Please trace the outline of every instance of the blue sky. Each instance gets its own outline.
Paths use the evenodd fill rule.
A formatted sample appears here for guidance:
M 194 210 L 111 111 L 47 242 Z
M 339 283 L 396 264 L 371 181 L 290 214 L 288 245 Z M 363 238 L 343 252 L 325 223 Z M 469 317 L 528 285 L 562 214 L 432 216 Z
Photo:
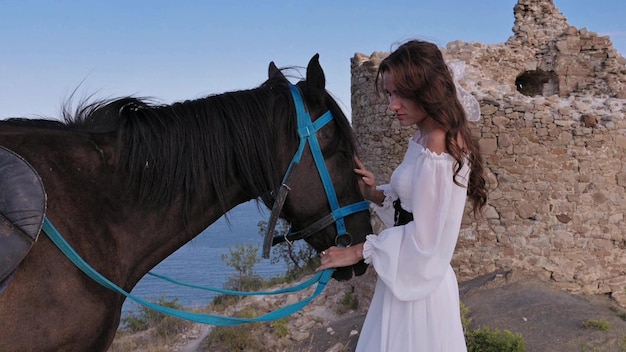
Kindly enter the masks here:
M 388 51 L 394 43 L 411 38 L 431 40 L 441 46 L 455 40 L 491 44 L 504 43 L 512 34 L 514 0 L 489 0 L 355 1 L 327 0 L 305 1 L 286 0 L 170 1 L 140 1 L 0 0 L 0 117 L 24 116 L 30 118 L 38 115 L 57 117 L 61 105 L 76 88 L 78 98 L 90 95 L 101 98 L 129 95 L 153 97 L 164 103 L 257 86 L 266 79 L 268 63 L 273 60 L 278 66 L 305 66 L 313 54 L 318 53 L 327 77 L 327 87 L 339 100 L 346 112 L 350 113 L 350 60 L 357 51 L 368 55 L 375 51 Z M 615 47 L 622 55 L 626 55 L 626 0 L 555 0 L 556 5 L 572 25 L 604 35 L 610 35 Z

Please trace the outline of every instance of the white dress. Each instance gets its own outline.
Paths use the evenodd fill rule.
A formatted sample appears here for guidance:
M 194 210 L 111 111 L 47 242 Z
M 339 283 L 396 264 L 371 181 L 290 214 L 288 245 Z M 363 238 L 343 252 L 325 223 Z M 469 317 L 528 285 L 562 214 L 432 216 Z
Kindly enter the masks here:
M 455 274 L 450 264 L 458 236 L 463 215 L 467 190 L 453 182 L 455 160 L 448 153 L 436 154 L 411 139 L 404 159 L 392 175 L 389 188 L 384 191 L 387 196 L 399 197 L 403 208 L 413 214 L 414 220 L 405 225 L 387 228 L 378 235 L 368 235 L 363 250 L 365 261 L 373 266 L 377 274 L 377 282 L 373 298 L 355 351 L 396 352 L 418 351 L 423 352 L 448 352 L 467 351 L 461 323 L 458 285 Z M 470 168 L 465 164 L 457 176 L 457 180 L 466 187 Z

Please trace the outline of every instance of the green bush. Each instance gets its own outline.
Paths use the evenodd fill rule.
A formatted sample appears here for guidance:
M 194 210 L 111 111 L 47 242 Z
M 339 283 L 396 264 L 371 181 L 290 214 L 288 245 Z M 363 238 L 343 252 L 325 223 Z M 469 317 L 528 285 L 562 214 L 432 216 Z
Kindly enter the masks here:
M 233 247 L 229 247 L 229 254 L 222 254 L 221 257 L 222 261 L 227 265 L 235 269 L 236 273 L 229 281 L 227 288 L 233 290 L 244 291 L 243 285 L 246 283 L 245 280 L 257 276 L 255 275 L 254 266 L 262 260 L 258 255 L 259 247 L 257 244 L 256 246 L 249 244 L 246 246 L 242 244 L 238 244 Z
M 210 350 L 215 350 L 219 345 L 219 350 L 231 352 L 240 351 L 256 351 L 260 341 L 249 334 L 250 327 L 245 325 L 230 326 L 230 327 L 218 326 L 214 327 L 208 337 L 203 344 L 203 348 Z
M 289 331 L 288 323 L 286 318 L 282 318 L 271 322 L 271 324 L 273 335 L 279 338 L 280 338 L 284 337 L 288 335 Z
M 236 291 L 251 292 L 258 291 L 266 287 L 266 282 L 263 278 L 259 276 L 253 275 L 241 276 L 235 275 L 228 278 L 226 283 L 225 283 L 223 288 Z
M 258 337 L 251 332 L 260 329 L 261 323 L 249 323 L 235 326 L 217 326 L 212 329 L 208 337 L 203 344 L 204 348 L 211 351 L 216 350 L 233 352 L 238 351 L 266 351 L 258 346 L 261 342 Z M 245 306 L 234 315 L 239 318 L 253 318 L 258 316 L 257 308 L 253 306 Z
M 210 306 L 219 307 L 226 307 L 234 304 L 238 302 L 240 298 L 239 296 L 234 296 L 225 294 L 222 294 L 215 296 L 211 302 Z
M 460 305 L 461 319 L 466 341 L 468 352 L 525 352 L 525 343 L 522 334 L 514 334 L 507 330 L 502 331 L 485 327 L 476 330 L 469 327 L 471 320 L 467 317 L 469 310 L 461 301 Z
M 276 245 L 272 249 L 271 263 L 275 264 L 282 260 L 287 267 L 286 277 L 294 279 L 300 275 L 313 273 L 315 269 L 319 264 L 317 252 L 309 245 L 304 241 L 298 241 L 294 243 L 284 242 Z M 275 236 L 283 236 L 288 234 L 290 225 L 285 221 L 280 219 L 277 224 L 274 233 Z M 260 221 L 257 225 L 259 229 L 259 234 L 264 236 L 267 228 L 268 223 L 264 221 Z
M 464 302 L 460 302 L 461 321 L 463 329 L 466 333 L 469 329 L 469 327 L 471 320 L 467 316 L 469 313 L 469 308 L 462 303 Z
M 359 303 L 358 299 L 354 294 L 350 292 L 346 292 L 343 296 L 339 303 L 339 305 L 336 310 L 338 314 L 343 314 L 351 310 L 356 310 L 358 307 Z
M 229 277 L 223 287 L 228 290 L 250 292 L 260 291 L 268 286 L 266 280 L 255 274 L 254 266 L 262 260 L 258 255 L 259 246 L 248 245 L 246 246 L 239 244 L 229 248 L 229 254 L 222 254 L 221 259 L 227 265 L 235 269 L 235 273 Z M 235 295 L 221 294 L 214 297 L 211 303 L 212 307 L 227 307 L 239 301 L 243 297 Z
M 583 323 L 583 327 L 589 329 L 593 329 L 601 331 L 605 331 L 609 329 L 610 327 L 610 323 L 606 321 L 603 321 L 590 319 Z
M 525 352 L 525 344 L 521 334 L 514 334 L 507 330 L 501 331 L 496 329 L 492 329 L 488 327 L 484 327 L 477 330 L 466 331 L 465 337 L 466 337 L 467 348 L 468 352 Z
M 157 311 L 142 305 L 135 304 L 138 308 L 137 312 L 130 311 L 122 320 L 124 328 L 132 332 L 144 331 L 151 327 L 156 327 L 163 326 L 168 330 L 172 330 L 176 332 L 182 331 L 186 325 L 185 321 L 179 319 L 171 316 L 166 315 Z M 178 302 L 178 298 L 176 298 L 169 300 L 163 296 L 152 302 L 161 306 L 176 309 L 182 309 L 183 307 Z

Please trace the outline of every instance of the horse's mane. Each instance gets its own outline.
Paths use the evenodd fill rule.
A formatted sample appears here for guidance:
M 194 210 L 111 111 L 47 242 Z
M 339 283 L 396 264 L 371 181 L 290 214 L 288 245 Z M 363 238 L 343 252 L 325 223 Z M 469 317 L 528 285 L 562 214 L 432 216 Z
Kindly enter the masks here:
M 227 187 L 234 179 L 250 199 L 261 197 L 269 200 L 267 192 L 280 184 L 279 168 L 276 164 L 277 133 L 287 133 L 292 136 L 290 143 L 297 144 L 296 120 L 294 108 L 286 79 L 270 79 L 258 88 L 232 92 L 166 105 L 158 104 L 148 99 L 129 97 L 80 103 L 73 113 L 63 109 L 64 123 L 28 122 L 13 120 L 18 125 L 25 124 L 44 125 L 49 128 L 96 133 L 115 132 L 118 139 L 116 154 L 117 170 L 125 175 L 126 186 L 138 191 L 131 196 L 146 205 L 160 206 L 170 204 L 181 194 L 185 206 L 196 195 L 212 191 L 216 194 L 222 207 L 226 210 Z M 325 99 L 335 119 L 338 135 L 323 151 L 325 155 L 341 151 L 350 159 L 356 148 L 355 139 L 348 121 L 336 102 L 326 93 Z M 211 184 L 212 190 L 198 188 L 204 184 Z
M 226 197 L 227 187 L 234 179 L 250 198 L 257 198 L 280 182 L 275 155 L 276 128 L 287 128 L 295 134 L 295 127 L 290 121 L 289 106 L 284 98 L 288 93 L 288 85 L 268 81 L 258 88 L 215 95 L 200 99 L 175 103 L 171 105 L 159 105 L 145 99 L 129 97 L 84 104 L 71 115 L 64 114 L 68 128 L 89 132 L 101 132 L 118 131 L 117 168 L 125 175 L 129 189 L 137 189 L 135 196 L 143 204 L 157 206 L 171 204 L 180 194 L 185 204 L 196 195 L 214 191 L 222 207 L 226 209 Z M 209 190 L 200 188 L 206 179 L 213 189 Z
M 354 156 L 358 151 L 356 138 L 353 130 L 348 120 L 340 107 L 330 94 L 326 92 L 326 101 L 337 125 L 337 132 L 339 135 L 334 138 L 332 143 L 323 150 L 324 155 L 333 154 L 339 151 L 343 152 L 348 159 L 348 163 L 351 163 Z

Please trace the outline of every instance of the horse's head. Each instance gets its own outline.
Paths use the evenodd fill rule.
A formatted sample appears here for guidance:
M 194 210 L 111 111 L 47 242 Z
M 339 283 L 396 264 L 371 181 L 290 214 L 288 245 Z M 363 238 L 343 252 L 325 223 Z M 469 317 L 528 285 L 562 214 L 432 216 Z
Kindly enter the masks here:
M 336 102 L 325 89 L 325 77 L 316 54 L 309 62 L 306 73 L 306 79 L 291 87 L 291 105 L 297 111 L 300 105 L 298 134 L 284 144 L 285 162 L 291 161 L 291 166 L 284 164 L 287 180 L 282 190 L 287 194 L 281 215 L 291 223 L 293 239 L 304 239 L 319 252 L 335 245 L 346 246 L 364 242 L 366 236 L 372 232 L 368 207 L 359 189 L 357 175 L 353 172 L 356 149 L 355 139 L 348 120 Z M 338 268 L 332 276 L 339 280 L 346 280 L 355 275 L 362 275 L 368 266 L 361 261 L 352 267 Z M 280 70 L 272 63 L 270 67 L 270 79 L 275 78 L 279 75 L 286 81 Z M 278 199 L 282 192 L 278 192 Z M 302 116 L 306 117 L 303 123 Z

